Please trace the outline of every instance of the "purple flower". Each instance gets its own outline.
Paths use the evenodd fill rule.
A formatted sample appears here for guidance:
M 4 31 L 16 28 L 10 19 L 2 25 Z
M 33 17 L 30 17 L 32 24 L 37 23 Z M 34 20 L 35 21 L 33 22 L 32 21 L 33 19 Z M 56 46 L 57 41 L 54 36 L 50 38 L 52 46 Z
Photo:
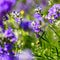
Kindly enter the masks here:
M 30 25 L 30 28 L 35 32 L 40 32 L 40 23 L 37 21 L 32 21 Z
M 1 0 L 0 3 L 0 21 L 3 17 L 4 16 L 10 11 L 11 11 L 12 7 L 15 5 L 16 1 L 17 0 L 12 1 L 14 0 Z M 2 7 L 3 7 L 3 8 L 2 9 Z
M 5 37 L 9 37 L 13 36 L 13 33 L 11 28 L 8 29 L 4 31 L 6 32 L 4 33 L 5 35 Z
M 54 22 L 56 19 L 60 17 L 60 4 L 54 4 L 48 11 L 47 19 L 48 19 L 51 24 L 52 20 Z
M 21 52 L 22 53 L 17 53 L 16 56 L 17 59 L 20 60 L 33 60 L 33 56 L 31 50 L 27 49 Z
M 43 9 L 47 6 L 48 6 L 48 1 L 50 0 L 41 0 L 41 4 L 40 4 Z
M 16 23 L 20 23 L 21 22 L 20 18 L 16 17 L 17 18 L 14 18 Z
M 6 0 L 6 2 L 8 2 L 12 4 L 13 7 L 16 3 L 16 0 L 12 1 L 14 0 Z
M 20 12 L 22 10 L 24 10 L 25 13 L 29 12 L 31 9 L 33 5 L 34 7 L 34 1 L 32 0 L 24 0 L 24 2 L 22 1 L 23 2 L 19 1 L 16 5 L 15 10 L 19 11 Z
M 24 10 L 26 12 L 31 8 L 27 5 L 21 2 L 19 2 L 16 6 L 15 10 L 19 11 Z
M 3 45 L 5 46 L 3 47 L 0 46 L 0 60 L 14 60 L 15 56 L 14 57 L 14 52 L 12 50 L 13 46 L 12 45 L 14 44 L 8 43 Z
M 44 21 L 41 15 L 39 15 L 41 14 L 36 12 L 34 15 L 34 18 L 38 21 L 44 22 L 42 21 Z
M 5 54 L 1 54 L 0 56 L 0 60 L 14 60 L 14 56 L 9 55 Z
M 41 15 L 39 13 L 35 13 L 34 16 L 36 19 L 40 19 Z
M 50 19 L 49 22 L 52 23 L 53 23 L 53 20 Z
M 5 55 L 0 55 L 0 60 L 10 60 L 8 55 L 4 54 Z
M 43 25 L 41 24 L 45 22 L 44 21 L 43 18 L 39 12 L 39 9 L 37 9 L 37 13 L 36 11 L 34 15 L 35 21 L 32 21 L 31 26 L 34 32 L 40 32 L 41 28 L 39 27 Z
M 48 1 L 50 0 L 41 0 L 42 4 L 42 5 L 47 6 L 48 5 Z
M 0 20 L 0 28 L 3 28 L 4 26 L 3 22 L 4 21 Z
M 29 26 L 31 22 L 32 21 L 26 21 L 28 20 L 25 21 L 21 21 L 20 26 L 22 28 L 26 31 L 29 30 Z
M 16 42 L 17 40 L 17 38 L 11 28 L 10 28 L 6 30 L 5 31 L 4 36 L 9 39 L 10 39 L 11 42 Z
M 4 50 L 8 52 L 8 51 L 12 51 L 13 45 L 13 43 L 8 43 L 4 44 Z

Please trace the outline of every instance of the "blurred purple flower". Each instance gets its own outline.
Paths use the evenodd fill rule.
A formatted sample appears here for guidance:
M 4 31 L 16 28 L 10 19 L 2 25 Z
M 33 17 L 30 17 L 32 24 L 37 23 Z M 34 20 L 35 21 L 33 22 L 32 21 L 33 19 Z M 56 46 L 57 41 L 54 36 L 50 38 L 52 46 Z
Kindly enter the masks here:
M 6 30 L 5 31 L 4 35 L 7 39 L 8 37 L 12 43 L 13 41 L 13 43 L 17 41 L 17 38 L 11 28 L 10 28 Z
M 41 0 L 41 4 L 42 8 L 47 6 L 48 5 L 48 1 L 50 0 Z
M 26 3 L 19 2 L 16 6 L 15 10 L 18 11 L 24 10 L 25 13 L 29 11 L 30 7 L 29 5 L 25 4 Z
M 1 46 L 0 47 L 0 54 L 4 52 L 1 50 L 3 50 Z
M 0 60 L 14 60 L 14 56 L 8 55 L 5 53 L 6 54 L 1 54 L 0 56 Z
M 13 43 L 8 43 L 4 44 L 4 50 L 8 52 L 8 51 L 12 51 L 13 45 Z
M 4 26 L 3 22 L 4 21 L 0 20 L 0 27 L 3 28 Z
M 16 23 L 20 24 L 21 20 L 21 19 L 17 17 L 15 18 L 14 18 Z
M 52 23 L 53 23 L 53 20 L 50 19 L 49 22 Z
M 21 52 L 22 53 L 17 53 L 16 55 L 16 59 L 21 60 L 33 60 L 34 55 L 33 57 L 31 50 L 27 49 Z
M 4 16 L 10 11 L 11 11 L 12 7 L 15 5 L 16 1 L 17 0 L 12 1 L 14 0 L 0 0 L 0 21 L 3 17 Z M 3 7 L 3 8 L 2 9 L 2 7 Z
M 21 12 L 19 11 L 24 10 L 25 13 L 29 12 L 34 5 L 35 7 L 34 1 L 32 0 L 24 0 L 24 1 L 23 3 L 23 0 L 21 1 L 19 1 L 16 5 L 15 10 Z
M 29 30 L 29 26 L 31 22 L 32 21 L 25 20 L 23 21 L 21 21 L 20 26 L 22 28 L 26 31 Z

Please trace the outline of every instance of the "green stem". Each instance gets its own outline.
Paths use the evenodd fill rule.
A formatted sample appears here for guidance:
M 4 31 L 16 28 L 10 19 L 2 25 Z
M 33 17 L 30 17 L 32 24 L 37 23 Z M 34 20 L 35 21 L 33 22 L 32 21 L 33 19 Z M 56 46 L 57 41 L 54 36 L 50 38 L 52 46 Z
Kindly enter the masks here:
M 54 28 L 49 26 L 49 28 L 51 28 L 55 33 L 58 37 L 60 40 L 60 37 L 57 33 Z
M 44 38 L 43 36 L 45 35 L 45 31 L 43 32 L 42 35 L 39 37 L 39 43 L 40 43 L 40 45 L 42 46 L 42 40 L 46 41 L 48 43 L 50 44 L 48 40 L 47 37 Z M 41 39 L 43 39 L 41 40 Z

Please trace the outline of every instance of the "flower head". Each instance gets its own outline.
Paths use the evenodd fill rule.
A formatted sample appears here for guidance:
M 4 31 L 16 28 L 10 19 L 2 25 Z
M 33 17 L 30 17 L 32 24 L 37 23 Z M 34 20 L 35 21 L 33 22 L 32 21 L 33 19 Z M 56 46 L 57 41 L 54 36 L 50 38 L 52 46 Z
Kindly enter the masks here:
M 29 26 L 31 22 L 32 21 L 23 20 L 25 21 L 21 21 L 20 26 L 22 28 L 26 31 L 29 30 Z
M 17 38 L 11 28 L 10 28 L 4 31 L 6 32 L 4 34 L 5 38 L 11 39 L 9 40 L 14 43 L 15 42 L 17 41 Z
M 48 22 L 53 23 L 56 19 L 60 17 L 60 4 L 54 4 L 48 11 L 48 15 L 45 17 L 50 21 Z
M 40 32 L 40 26 L 39 22 L 36 21 L 32 21 L 30 27 L 34 32 Z

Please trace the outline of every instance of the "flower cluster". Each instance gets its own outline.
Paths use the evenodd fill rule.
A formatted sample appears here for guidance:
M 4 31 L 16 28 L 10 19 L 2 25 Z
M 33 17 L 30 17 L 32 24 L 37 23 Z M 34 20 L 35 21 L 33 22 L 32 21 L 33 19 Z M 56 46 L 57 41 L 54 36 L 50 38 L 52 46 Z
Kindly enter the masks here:
M 17 37 L 15 35 L 12 30 L 11 28 L 9 28 L 6 30 L 4 29 L 5 26 L 4 26 L 4 20 L 8 20 L 8 16 L 7 15 L 11 11 L 12 8 L 15 4 L 16 3 L 16 0 L 0 0 L 0 29 L 1 31 L 0 31 L 0 34 L 2 34 L 3 35 L 2 38 L 0 37 L 1 40 L 0 40 L 0 60 L 14 60 L 14 52 L 13 52 L 14 44 L 16 41 L 17 40 Z M 2 38 L 3 38 L 3 39 Z
M 48 15 L 45 17 L 50 21 L 48 22 L 53 23 L 53 21 L 54 21 L 58 18 L 60 17 L 60 4 L 54 4 L 48 11 Z
M 14 50 L 15 46 L 15 42 L 16 43 L 19 38 L 20 40 L 20 34 L 19 34 L 20 30 L 18 29 L 20 29 L 25 32 L 27 31 L 28 33 L 32 32 L 31 33 L 33 32 L 35 34 L 34 37 L 36 35 L 39 39 L 40 35 L 40 31 L 42 33 L 44 30 L 46 25 L 45 22 L 47 22 L 43 19 L 46 18 L 41 14 L 42 12 L 42 8 L 40 6 L 38 7 L 34 10 L 34 14 L 32 15 L 33 19 L 32 20 L 28 19 L 29 17 L 30 16 L 25 16 L 25 12 L 28 12 L 30 10 L 33 5 L 35 5 L 33 0 L 25 0 L 23 4 L 23 2 L 18 2 L 20 3 L 16 5 L 20 5 L 16 8 L 19 8 L 19 11 L 18 12 L 14 11 L 11 13 L 9 12 L 11 11 L 13 6 L 15 5 L 16 1 L 17 0 L 0 0 L 0 34 L 4 36 L 0 37 L 0 60 L 33 60 L 34 57 L 33 56 L 31 51 L 27 49 L 27 50 L 22 51 L 21 53 L 17 53 L 15 54 Z M 48 15 L 45 17 L 50 21 L 48 22 L 52 23 L 57 19 L 60 17 L 60 4 L 54 4 L 48 11 Z M 15 33 L 14 32 L 15 30 L 13 29 L 15 29 L 19 32 L 16 32 L 19 36 L 17 37 Z M 17 24 L 18 26 L 17 30 L 15 27 Z M 8 15 L 10 19 L 11 17 L 11 19 L 8 20 Z M 27 39 L 28 41 L 28 39 L 30 36 L 30 34 Z M 40 37 L 43 39 L 44 39 L 44 37 Z M 11 22 L 12 20 L 14 22 Z M 24 34 L 21 35 L 22 37 L 23 35 Z M 11 24 L 9 23 L 13 23 Z M 15 25 L 13 26 L 11 25 Z M 19 43 L 21 43 L 20 41 Z M 37 0 L 36 1 L 37 3 Z M 45 1 L 44 2 L 45 4 Z M 7 25 L 9 26 L 6 26 Z
M 29 20 L 26 18 L 21 17 L 19 13 L 20 12 L 14 11 L 12 13 L 13 17 L 15 21 L 15 22 L 19 24 L 19 28 L 20 27 L 25 31 L 29 31 L 34 32 L 38 35 L 40 35 L 38 34 L 44 30 L 42 29 L 44 25 L 44 23 L 45 23 L 43 18 L 41 14 L 41 12 L 42 8 L 40 6 L 35 9 L 35 13 L 33 15 L 34 20 Z
M 13 42 L 13 43 L 17 41 L 17 38 L 14 33 L 12 29 L 10 28 L 6 30 L 5 29 L 4 36 L 4 37 L 8 39 L 12 42 Z
M 5 39 L 1 40 L 0 45 L 1 43 L 0 48 L 0 60 L 14 60 L 14 54 L 16 53 L 13 52 L 14 44 L 17 40 L 17 38 L 15 34 L 14 33 L 11 28 L 9 28 L 3 32 L 4 36 L 3 38 Z M 2 42 L 3 40 L 3 44 Z

